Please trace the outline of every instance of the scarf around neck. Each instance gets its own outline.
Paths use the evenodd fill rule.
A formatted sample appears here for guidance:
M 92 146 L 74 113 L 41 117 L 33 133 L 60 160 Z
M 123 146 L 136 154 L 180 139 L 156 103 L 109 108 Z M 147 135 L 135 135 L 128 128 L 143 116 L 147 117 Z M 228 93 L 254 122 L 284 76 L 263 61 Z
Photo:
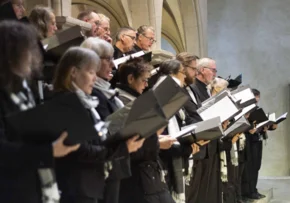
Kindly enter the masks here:
M 115 89 L 111 89 L 111 84 L 107 81 L 99 77 L 97 77 L 97 79 L 94 85 L 94 89 L 95 88 L 99 90 L 105 95 L 108 100 L 113 100 L 118 108 L 120 109 L 120 108 L 124 107 L 124 105 L 122 101 L 118 98 L 115 96 L 118 95 L 118 91 Z

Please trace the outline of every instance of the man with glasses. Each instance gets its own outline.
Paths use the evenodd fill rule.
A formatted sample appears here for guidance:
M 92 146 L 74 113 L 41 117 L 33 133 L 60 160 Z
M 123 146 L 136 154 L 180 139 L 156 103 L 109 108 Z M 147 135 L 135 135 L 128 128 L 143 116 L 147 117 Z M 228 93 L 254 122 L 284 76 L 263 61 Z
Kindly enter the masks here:
M 218 149 L 219 144 L 218 141 L 212 141 L 207 145 L 201 149 L 200 153 L 194 157 L 194 169 L 192 175 L 187 183 L 186 192 L 186 197 L 187 203 L 194 203 L 198 202 L 209 203 L 222 203 L 222 186 L 220 174 L 219 169 L 220 164 Z M 192 105 L 186 108 L 189 115 L 191 115 L 191 121 L 189 121 L 193 123 L 198 121 L 198 115 L 193 116 L 196 109 L 200 107 L 202 102 L 209 98 L 211 96 L 207 88 L 207 86 L 213 81 L 216 76 L 217 70 L 215 61 L 211 59 L 207 58 L 203 58 L 197 61 L 196 66 L 193 64 L 189 66 L 193 68 L 196 67 L 196 76 L 195 83 L 190 85 L 191 95 L 195 96 L 196 102 L 195 101 L 196 106 Z M 200 117 L 200 121 L 202 120 Z
M 100 38 L 110 43 L 111 45 L 112 43 L 111 33 L 110 26 L 110 18 L 109 18 L 103 14 L 99 13 L 98 14 L 100 21 L 97 31 L 96 35 Z
M 80 13 L 79 14 L 77 18 L 80 20 L 84 21 L 91 24 L 92 25 L 92 29 L 89 31 L 88 31 L 85 33 L 86 37 L 95 37 L 99 36 L 97 34 L 98 28 L 100 24 L 100 18 L 98 14 L 92 10 L 87 10 Z
M 119 29 L 116 36 L 116 43 L 114 46 L 114 59 L 117 59 L 125 56 L 128 55 L 129 52 L 132 51 L 134 45 L 136 41 L 136 32 L 133 28 L 129 27 L 123 27 Z
M 151 26 L 145 25 L 141 25 L 137 30 L 137 35 L 136 44 L 135 44 L 133 49 L 132 52 L 133 53 L 141 51 L 150 51 L 151 48 L 154 43 L 156 42 L 155 37 L 155 31 L 153 27 Z

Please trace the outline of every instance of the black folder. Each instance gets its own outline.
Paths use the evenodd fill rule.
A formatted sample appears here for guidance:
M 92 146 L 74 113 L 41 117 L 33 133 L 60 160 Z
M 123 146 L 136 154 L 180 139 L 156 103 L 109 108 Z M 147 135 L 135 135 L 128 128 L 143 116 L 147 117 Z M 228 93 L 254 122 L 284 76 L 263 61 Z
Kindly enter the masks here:
M 181 109 L 184 104 L 189 100 L 189 97 L 179 85 L 173 80 L 171 76 L 168 76 L 167 78 L 154 89 L 154 93 L 157 100 L 162 108 L 163 111 L 168 121 L 172 116 L 174 116 L 175 115 L 177 111 Z
M 62 31 L 61 31 L 50 37 L 43 40 L 42 41 L 43 46 L 49 56 L 56 58 L 60 58 L 64 53 L 66 51 L 71 47 L 76 46 L 80 46 L 80 44 L 84 41 L 84 37 L 82 33 L 82 30 L 80 26 L 74 26 Z
M 243 116 L 241 117 L 236 121 L 235 121 L 229 125 L 229 127 L 224 131 L 225 137 L 227 137 L 231 138 L 235 136 L 236 134 L 243 133 L 249 130 L 250 128 L 251 130 L 251 126 L 247 119 Z
M 65 142 L 67 144 L 72 144 L 81 143 L 86 140 L 95 140 L 98 133 L 90 116 L 88 111 L 84 107 L 75 93 L 68 93 L 66 94 L 60 95 L 55 98 L 54 99 L 36 107 L 20 113 L 10 115 L 7 119 L 8 123 L 8 131 L 11 130 L 16 136 L 20 136 L 24 142 L 33 143 L 49 143 L 57 139 L 63 131 L 68 131 L 68 137 Z
M 223 136 L 223 132 L 221 124 L 221 121 L 219 117 L 216 117 L 205 121 L 203 121 L 193 124 L 189 126 L 185 126 L 183 129 L 183 130 L 187 130 L 185 129 L 192 126 L 196 126 L 196 128 L 192 131 L 191 132 L 176 138 L 181 143 L 187 144 L 191 144 L 197 142 L 201 140 L 213 140 L 221 138 Z
M 238 87 L 242 82 L 242 74 L 239 75 L 234 79 L 229 78 L 228 81 L 229 85 L 228 83 L 228 88 L 234 89 Z
M 258 124 L 264 122 L 268 120 L 268 118 L 263 109 L 262 108 L 258 108 L 250 114 L 249 119 L 248 117 L 249 122 L 254 122 L 255 120 L 257 125 Z
M 165 116 L 152 90 L 150 90 L 138 97 L 135 101 L 128 104 L 124 107 L 107 117 L 106 121 L 110 122 L 108 129 L 110 135 L 105 142 L 106 143 L 114 142 L 122 140 L 126 140 L 131 137 L 138 134 L 140 137 L 147 138 L 156 133 L 156 131 L 163 127 L 167 125 L 167 121 Z

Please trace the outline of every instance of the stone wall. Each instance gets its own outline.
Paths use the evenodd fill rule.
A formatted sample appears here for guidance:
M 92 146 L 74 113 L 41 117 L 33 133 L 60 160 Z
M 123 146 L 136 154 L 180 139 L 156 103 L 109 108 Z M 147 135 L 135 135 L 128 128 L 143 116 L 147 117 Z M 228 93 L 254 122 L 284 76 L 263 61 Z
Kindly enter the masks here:
M 230 74 L 234 77 L 242 72 L 244 84 L 250 84 L 261 91 L 261 100 L 260 105 L 264 108 L 266 112 L 275 112 L 279 115 L 289 110 L 289 103 L 290 61 L 290 0 L 208 0 L 208 44 L 209 56 L 217 60 L 218 71 L 218 75 L 226 77 Z M 269 133 L 269 138 L 266 145 L 264 145 L 262 169 L 260 175 L 265 176 L 284 176 L 289 175 L 290 151 L 290 137 L 289 133 L 290 119 L 279 126 L 277 130 Z

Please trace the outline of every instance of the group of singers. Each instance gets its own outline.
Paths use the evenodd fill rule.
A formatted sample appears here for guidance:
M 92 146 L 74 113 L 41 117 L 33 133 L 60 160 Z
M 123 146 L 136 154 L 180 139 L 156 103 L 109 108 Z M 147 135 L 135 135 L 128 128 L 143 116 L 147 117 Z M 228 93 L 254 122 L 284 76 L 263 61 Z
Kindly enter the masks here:
M 173 137 L 183 126 L 203 121 L 197 112 L 203 101 L 227 88 L 228 81 L 217 77 L 216 62 L 212 59 L 199 57 L 187 52 L 179 53 L 175 58 L 162 62 L 158 70 L 157 78 L 154 84 L 148 86 L 153 67 L 147 62 L 139 58 L 132 59 L 122 65 L 114 72 L 113 60 L 140 51 L 149 51 L 155 40 L 154 28 L 144 25 L 136 30 L 130 27 L 123 27 L 118 30 L 114 47 L 110 31 L 110 19 L 104 15 L 90 10 L 80 13 L 78 19 L 91 23 L 92 29 L 86 32 L 86 38 L 80 46 L 69 48 L 57 61 L 57 67 L 52 81 L 54 98 L 69 92 L 74 92 L 87 110 L 93 125 L 100 121 L 105 121 L 108 116 L 133 101 L 149 88 L 155 88 L 169 75 L 188 95 L 190 99 L 163 128 L 147 139 L 141 138 L 137 135 L 132 138 L 109 147 L 102 144 L 102 139 L 99 135 L 93 140 L 70 146 L 63 144 L 68 134 L 64 131 L 57 140 L 52 143 L 37 145 L 25 142 L 8 128 L 6 118 L 11 114 L 33 108 L 38 105 L 31 85 L 35 77 L 41 75 L 44 58 L 39 46 L 40 40 L 53 36 L 57 30 L 55 16 L 51 8 L 36 6 L 32 11 L 24 23 L 25 11 L 22 0 L 4 0 L 0 8 L 0 201 L 4 203 L 95 203 L 99 202 L 110 203 L 240 203 L 265 197 L 257 191 L 258 172 L 261 166 L 262 140 L 268 129 L 275 130 L 277 125 L 265 127 L 261 133 L 256 133 L 254 122 L 252 129 L 228 139 L 209 141 L 205 140 L 189 145 L 181 145 Z M 259 90 L 252 90 L 258 102 L 260 97 Z M 233 150 L 237 151 L 238 156 L 234 156 Z M 228 127 L 226 121 L 222 128 Z

